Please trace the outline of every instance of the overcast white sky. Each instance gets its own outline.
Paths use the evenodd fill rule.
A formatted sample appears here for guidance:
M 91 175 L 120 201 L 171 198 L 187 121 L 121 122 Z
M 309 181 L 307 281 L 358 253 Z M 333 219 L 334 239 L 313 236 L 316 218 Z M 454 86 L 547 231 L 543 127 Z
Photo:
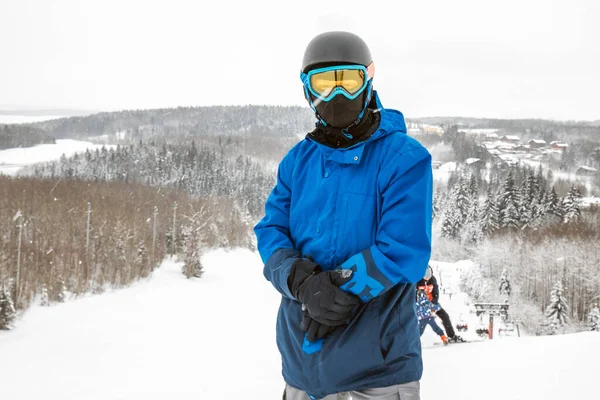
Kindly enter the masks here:
M 0 0 L 0 105 L 106 109 L 170 107 L 181 105 L 244 104 L 305 105 L 298 73 L 304 49 L 314 35 L 327 30 L 350 30 L 362 36 L 371 48 L 376 65 L 375 85 L 385 106 L 401 110 L 408 117 L 443 115 L 510 118 L 600 119 L 600 2 L 596 0 L 521 0 L 485 1 L 478 0 L 372 1 L 285 1 L 250 0 L 242 1 L 112 0 Z

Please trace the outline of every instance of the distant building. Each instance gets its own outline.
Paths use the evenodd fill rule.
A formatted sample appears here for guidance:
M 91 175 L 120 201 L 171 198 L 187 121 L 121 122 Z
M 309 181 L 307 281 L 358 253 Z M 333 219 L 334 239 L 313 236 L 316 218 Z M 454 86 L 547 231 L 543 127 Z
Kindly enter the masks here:
M 501 144 L 497 146 L 497 149 L 502 152 L 505 153 L 512 153 L 515 151 L 515 147 L 518 147 L 513 143 L 506 143 L 502 142 Z
M 423 125 L 423 133 L 430 134 L 436 134 L 441 136 L 444 132 L 444 130 L 441 126 L 427 125 Z
M 558 141 L 554 141 L 550 143 L 553 150 L 557 150 L 562 151 L 568 148 L 569 146 L 568 144 L 563 142 Z
M 503 142 L 507 143 L 511 143 L 516 144 L 521 142 L 519 141 L 521 141 L 519 137 L 514 135 L 503 135 L 500 140 Z
M 533 149 L 542 148 L 546 147 L 547 146 L 547 142 L 545 140 L 539 139 L 533 139 L 528 142 L 529 147 Z
M 519 164 L 519 160 L 509 155 L 500 155 L 502 156 L 498 156 L 509 166 L 514 166 Z
M 470 165 L 472 165 L 477 164 L 481 162 L 481 159 L 477 158 L 467 158 L 469 159 L 465 160 L 465 164 Z
M 582 176 L 593 176 L 597 174 L 597 172 L 598 172 L 596 168 L 585 166 L 581 166 L 577 169 L 576 173 L 577 175 Z

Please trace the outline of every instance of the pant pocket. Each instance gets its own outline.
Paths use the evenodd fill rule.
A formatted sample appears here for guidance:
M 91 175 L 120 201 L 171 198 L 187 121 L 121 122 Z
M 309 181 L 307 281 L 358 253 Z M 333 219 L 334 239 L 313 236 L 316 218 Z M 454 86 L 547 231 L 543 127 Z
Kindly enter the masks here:
M 398 385 L 398 392 L 399 400 L 420 400 L 420 381 L 408 382 L 410 383 L 402 384 Z
M 351 399 L 354 400 L 420 400 L 420 383 L 417 381 L 409 383 L 384 387 L 367 389 L 359 391 L 355 391 L 351 392 Z

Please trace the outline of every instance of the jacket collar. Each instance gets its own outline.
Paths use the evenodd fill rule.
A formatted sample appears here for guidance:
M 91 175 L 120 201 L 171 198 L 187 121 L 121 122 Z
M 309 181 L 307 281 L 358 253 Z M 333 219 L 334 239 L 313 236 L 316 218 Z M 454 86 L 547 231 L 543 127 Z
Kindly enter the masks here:
M 403 114 L 399 111 L 391 109 L 385 109 L 380 100 L 377 91 L 373 90 L 373 94 L 377 108 L 373 111 L 380 113 L 380 118 L 379 127 L 375 133 L 368 139 L 347 148 L 339 148 L 335 149 L 319 143 L 309 138 L 305 139 L 315 144 L 328 160 L 342 164 L 360 164 L 365 146 L 369 143 L 382 138 L 390 134 L 406 134 L 406 126 Z

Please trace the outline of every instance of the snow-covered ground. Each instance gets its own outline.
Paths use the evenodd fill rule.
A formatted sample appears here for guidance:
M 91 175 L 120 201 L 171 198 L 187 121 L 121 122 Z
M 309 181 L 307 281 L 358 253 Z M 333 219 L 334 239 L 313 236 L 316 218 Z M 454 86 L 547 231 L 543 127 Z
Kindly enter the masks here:
M 440 183 L 445 185 L 448 181 L 451 173 L 457 169 L 457 162 L 448 162 L 443 164 L 438 168 L 433 170 L 433 176 L 434 182 Z
M 583 199 L 582 197 L 581 205 L 586 208 L 592 206 L 600 207 L 600 197 L 584 197 Z
M 16 148 L 0 150 L 0 174 L 11 175 L 15 175 L 21 168 L 38 163 L 47 162 L 59 159 L 64 153 L 68 158 L 76 153 L 85 152 L 86 149 L 90 149 L 90 151 L 101 148 L 103 146 L 90 142 L 67 139 L 62 140 L 56 140 L 56 144 L 43 144 L 26 148 Z M 107 144 L 107 148 L 112 147 Z
M 0 114 L 0 124 L 13 124 L 30 123 L 43 121 L 55 119 L 64 118 L 63 116 L 36 116 L 14 115 L 4 115 Z
M 43 399 L 113 400 L 196 399 L 281 399 L 283 383 L 280 373 L 280 361 L 275 342 L 275 320 L 280 296 L 262 276 L 262 265 L 258 254 L 244 250 L 226 251 L 218 250 L 206 254 L 204 261 L 206 272 L 200 280 L 187 280 L 179 273 L 179 264 L 167 260 L 148 280 L 137 283 L 130 288 L 88 297 L 49 307 L 33 307 L 21 318 L 16 329 L 0 333 L 0 392 L 3 398 L 14 400 Z M 502 338 L 481 343 L 433 346 L 429 335 L 423 337 L 425 370 L 422 382 L 422 399 L 499 400 L 511 399 L 536 400 L 593 399 L 597 393 L 595 360 L 600 359 L 600 333 L 584 333 L 553 337 Z M 469 266 L 468 261 L 455 264 L 432 263 L 444 287 L 450 290 L 458 281 L 457 272 Z M 454 292 L 451 300 L 444 294 L 442 303 L 454 319 L 456 311 L 465 310 L 465 296 Z

